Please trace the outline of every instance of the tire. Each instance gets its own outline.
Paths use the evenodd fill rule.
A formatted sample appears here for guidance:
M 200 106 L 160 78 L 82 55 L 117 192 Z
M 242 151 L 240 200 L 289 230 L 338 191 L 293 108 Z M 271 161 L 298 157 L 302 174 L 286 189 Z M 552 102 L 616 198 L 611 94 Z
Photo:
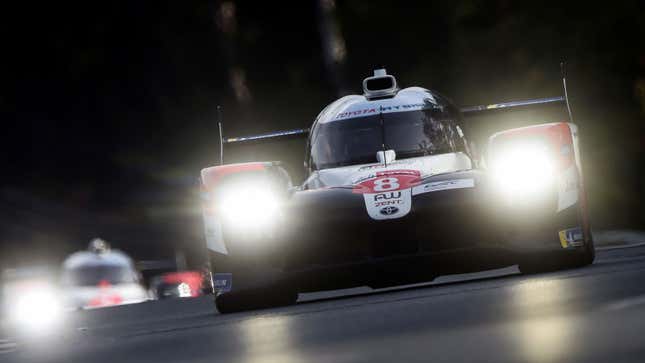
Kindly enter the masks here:
M 535 255 L 523 257 L 518 265 L 520 272 L 524 274 L 531 274 L 549 272 L 584 267 L 592 264 L 595 258 L 595 247 L 591 238 L 585 245 L 583 250 L 577 251 L 560 251 L 555 253 Z
M 298 295 L 295 290 L 286 288 L 270 287 L 237 291 L 233 291 L 217 295 L 215 298 L 215 305 L 217 310 L 222 314 L 252 310 L 278 307 L 291 305 L 296 303 Z
M 585 244 L 584 250 L 577 258 L 572 267 L 582 267 L 587 266 L 592 264 L 595 259 L 595 248 L 592 236 L 590 236 L 589 240 Z

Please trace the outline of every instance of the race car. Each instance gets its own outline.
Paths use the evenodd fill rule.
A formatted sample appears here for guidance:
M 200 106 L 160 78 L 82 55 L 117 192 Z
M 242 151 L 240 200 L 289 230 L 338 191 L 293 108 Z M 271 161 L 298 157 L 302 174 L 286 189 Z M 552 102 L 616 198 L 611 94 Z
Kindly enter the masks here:
M 216 309 L 224 313 L 296 303 L 298 293 L 361 286 L 377 288 L 430 281 L 437 276 L 517 265 L 523 274 L 589 265 L 595 259 L 580 158 L 577 126 L 568 120 L 506 130 L 489 136 L 485 152 L 478 156 L 469 137 L 468 116 L 477 113 L 549 104 L 569 106 L 566 97 L 525 100 L 459 109 L 439 93 L 420 87 L 399 88 L 395 77 L 380 68 L 363 81 L 363 94 L 342 97 L 321 110 L 310 129 L 292 130 L 238 138 L 221 138 L 222 145 L 235 142 L 252 142 L 295 135 L 308 135 L 305 157 L 306 180 L 295 187 L 282 163 L 269 161 L 218 165 L 201 170 L 202 207 Z
M 141 277 L 132 259 L 121 251 L 112 249 L 103 239 L 93 239 L 90 243 L 88 250 L 76 252 L 67 257 L 63 263 L 61 281 L 66 307 L 72 309 L 92 309 L 143 302 L 149 300 L 149 296 L 142 283 Z
M 203 277 L 201 271 L 180 271 L 176 272 L 169 272 L 152 278 L 150 285 L 151 294 L 155 299 L 159 300 L 171 298 L 185 298 L 198 297 L 203 294 L 203 289 L 202 285 L 203 281 Z

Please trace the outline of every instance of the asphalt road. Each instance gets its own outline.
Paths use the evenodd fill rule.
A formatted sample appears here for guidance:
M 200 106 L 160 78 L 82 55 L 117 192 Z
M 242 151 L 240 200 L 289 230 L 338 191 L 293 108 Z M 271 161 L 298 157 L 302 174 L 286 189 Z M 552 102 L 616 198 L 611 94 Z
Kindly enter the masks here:
M 69 314 L 66 325 L 51 332 L 41 332 L 39 336 L 0 334 L 0 362 L 305 362 L 388 362 L 411 361 L 436 362 L 645 362 L 645 246 L 598 251 L 597 262 L 592 267 L 531 276 L 518 275 L 516 268 L 443 278 L 429 285 L 375 291 L 359 289 L 301 296 L 299 304 L 289 307 L 220 316 L 214 312 L 210 297 L 192 300 L 152 302 L 129 306 Z

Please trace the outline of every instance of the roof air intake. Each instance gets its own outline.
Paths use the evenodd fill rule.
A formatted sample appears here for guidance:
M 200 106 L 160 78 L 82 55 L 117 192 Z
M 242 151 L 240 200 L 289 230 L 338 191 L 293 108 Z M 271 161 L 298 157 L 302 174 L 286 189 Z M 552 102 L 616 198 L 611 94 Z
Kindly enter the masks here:
M 363 85 L 364 95 L 368 100 L 394 97 L 398 91 L 398 86 L 395 77 L 387 74 L 385 69 L 376 69 L 373 76 L 363 79 Z

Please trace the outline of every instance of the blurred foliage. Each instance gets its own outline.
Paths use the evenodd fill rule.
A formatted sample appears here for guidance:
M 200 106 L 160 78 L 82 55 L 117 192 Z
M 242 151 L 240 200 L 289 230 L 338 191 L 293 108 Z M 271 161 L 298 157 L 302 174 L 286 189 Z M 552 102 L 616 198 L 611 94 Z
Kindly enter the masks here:
M 117 223 L 76 228 L 73 218 L 63 214 L 44 218 L 58 219 L 60 240 L 66 237 L 78 245 L 94 235 L 113 235 L 117 238 L 147 240 L 147 247 L 161 241 L 167 245 L 201 243 L 194 185 L 200 169 L 219 160 L 216 127 L 216 105 L 223 105 L 226 136 L 308 126 L 322 108 L 336 97 L 338 84 L 325 66 L 316 1 L 290 3 L 226 1 L 235 6 L 235 33 L 223 38 L 216 21 L 221 1 L 124 1 L 23 4 L 5 12 L 6 64 L 0 76 L 4 85 L 0 103 L 13 121 L 4 132 L 3 187 L 15 188 L 36 198 L 94 216 L 127 215 L 132 233 L 114 233 Z M 575 118 L 581 129 L 585 165 L 596 227 L 645 226 L 641 204 L 645 191 L 643 124 L 645 112 L 645 15 L 643 1 L 619 1 L 603 7 L 580 2 L 446 1 L 438 2 L 336 1 L 333 31 L 344 38 L 344 84 L 359 93 L 361 80 L 375 67 L 385 65 L 403 86 L 419 85 L 441 91 L 461 106 L 561 94 L 559 62 L 566 59 L 569 65 L 569 84 Z M 302 178 L 302 143 L 293 141 L 259 155 L 287 160 L 296 178 Z M 247 104 L 238 103 L 230 83 L 231 67 L 244 71 L 244 80 L 253 97 Z M 5 246 L 40 238 L 15 229 L 0 235 Z M 5 200 L 1 210 L 8 221 L 24 221 Z M 231 150 L 230 160 L 253 159 L 259 152 Z

